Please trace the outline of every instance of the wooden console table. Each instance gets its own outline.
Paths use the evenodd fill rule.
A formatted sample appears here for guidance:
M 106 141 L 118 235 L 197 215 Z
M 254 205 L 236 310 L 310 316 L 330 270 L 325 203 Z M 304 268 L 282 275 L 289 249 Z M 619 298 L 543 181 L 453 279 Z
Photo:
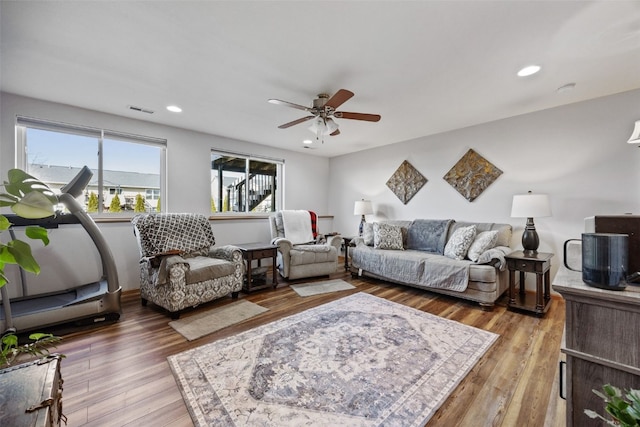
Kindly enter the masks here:
M 243 243 L 232 245 L 237 247 L 242 251 L 244 259 L 246 263 L 246 275 L 243 288 L 246 292 L 265 288 L 270 286 L 277 288 L 277 246 L 269 243 Z M 254 283 L 254 275 L 266 273 L 267 268 L 261 266 L 261 260 L 267 258 L 272 258 L 272 280 L 270 284 L 265 278 L 264 283 L 258 284 Z M 257 260 L 257 268 L 253 267 L 253 260 Z
M 566 356 L 566 426 L 603 426 L 601 421 L 590 419 L 583 413 L 586 408 L 605 415 L 603 401 L 591 391 L 594 389 L 601 390 L 603 385 L 610 384 L 622 389 L 634 388 L 640 389 L 640 323 L 640 287 L 629 285 L 625 290 L 619 291 L 604 290 L 586 285 L 582 280 L 581 274 L 561 267 L 554 279 L 553 289 L 561 294 L 566 302 L 565 340 L 561 350 Z

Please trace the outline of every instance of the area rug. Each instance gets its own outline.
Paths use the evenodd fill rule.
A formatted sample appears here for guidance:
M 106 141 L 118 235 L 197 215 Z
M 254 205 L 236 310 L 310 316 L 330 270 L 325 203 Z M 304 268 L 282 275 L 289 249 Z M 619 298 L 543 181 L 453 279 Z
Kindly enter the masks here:
M 169 325 L 188 340 L 191 341 L 214 332 L 223 328 L 243 321 L 255 316 L 268 310 L 268 309 L 243 299 L 235 302 L 200 313 L 169 322 Z
M 442 318 L 364 293 L 357 293 L 224 339 L 168 357 L 169 362 L 195 425 L 200 426 L 339 426 L 423 426 L 499 336 L 495 334 Z
M 303 297 L 334 292 L 345 290 L 353 289 L 356 287 L 341 279 L 337 279 L 333 280 L 328 280 L 324 281 L 290 285 L 291 288 L 299 295 Z

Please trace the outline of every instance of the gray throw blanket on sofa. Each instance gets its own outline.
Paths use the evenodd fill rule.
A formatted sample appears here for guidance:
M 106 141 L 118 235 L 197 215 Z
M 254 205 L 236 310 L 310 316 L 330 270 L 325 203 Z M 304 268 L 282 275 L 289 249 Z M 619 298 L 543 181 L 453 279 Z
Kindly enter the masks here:
M 448 231 L 453 219 L 440 220 L 422 219 L 417 219 L 412 222 L 408 228 L 407 233 L 407 249 L 412 249 L 430 252 L 440 254 L 444 254 L 444 250 L 447 240 Z
M 472 262 L 467 260 L 454 260 L 437 254 L 424 251 L 410 250 L 399 251 L 375 249 L 363 244 L 357 247 L 352 253 L 353 265 L 366 271 L 390 280 L 426 288 L 440 288 L 463 293 L 467 288 L 469 276 L 469 268 Z

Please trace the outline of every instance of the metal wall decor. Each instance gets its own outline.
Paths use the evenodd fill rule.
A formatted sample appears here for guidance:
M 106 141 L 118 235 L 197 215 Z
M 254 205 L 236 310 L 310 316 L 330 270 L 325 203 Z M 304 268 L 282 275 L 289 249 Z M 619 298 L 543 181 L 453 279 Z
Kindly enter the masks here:
M 443 178 L 453 187 L 466 199 L 471 202 L 476 198 L 498 178 L 503 172 L 472 149 L 469 149 L 465 155 L 451 168 Z
M 407 161 L 405 160 L 392 175 L 386 183 L 387 187 L 406 205 L 417 192 L 426 184 L 427 180 L 424 176 Z

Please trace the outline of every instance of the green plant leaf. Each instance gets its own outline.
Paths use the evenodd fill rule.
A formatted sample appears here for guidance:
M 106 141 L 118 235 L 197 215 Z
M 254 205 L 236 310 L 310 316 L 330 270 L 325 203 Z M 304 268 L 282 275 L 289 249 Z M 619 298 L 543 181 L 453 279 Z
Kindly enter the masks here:
M 4 268 L 4 264 L 15 264 L 17 263 L 14 256 L 9 249 L 10 248 L 6 245 L 2 245 L 1 247 L 0 245 L 0 261 L 3 265 Z
M 622 395 L 620 389 L 609 384 L 603 385 L 603 389 L 608 396 L 612 397 L 616 396 L 621 397 Z
M 5 180 L 5 189 L 10 194 L 17 197 L 21 197 L 30 192 L 35 191 L 46 192 L 53 197 L 51 201 L 55 202 L 55 197 L 48 186 L 33 176 L 20 169 L 15 168 L 8 171 L 8 182 Z
M 0 215 L 0 232 L 3 231 L 8 230 L 11 225 L 11 223 L 9 221 L 4 215 Z
M 26 236 L 32 239 L 37 240 L 41 240 L 46 247 L 50 241 L 48 237 L 48 233 L 46 229 L 40 226 L 27 226 L 25 230 Z
M 11 208 L 16 214 L 24 218 L 34 219 L 50 217 L 55 213 L 54 210 L 53 205 L 48 197 L 40 192 L 34 191 L 27 194 L 19 201 L 14 204 Z
M 30 246 L 26 243 L 20 240 L 14 240 L 9 242 L 7 246 L 7 250 L 13 255 L 15 262 L 26 271 L 36 274 L 40 274 L 40 268 L 38 264 L 32 254 Z

